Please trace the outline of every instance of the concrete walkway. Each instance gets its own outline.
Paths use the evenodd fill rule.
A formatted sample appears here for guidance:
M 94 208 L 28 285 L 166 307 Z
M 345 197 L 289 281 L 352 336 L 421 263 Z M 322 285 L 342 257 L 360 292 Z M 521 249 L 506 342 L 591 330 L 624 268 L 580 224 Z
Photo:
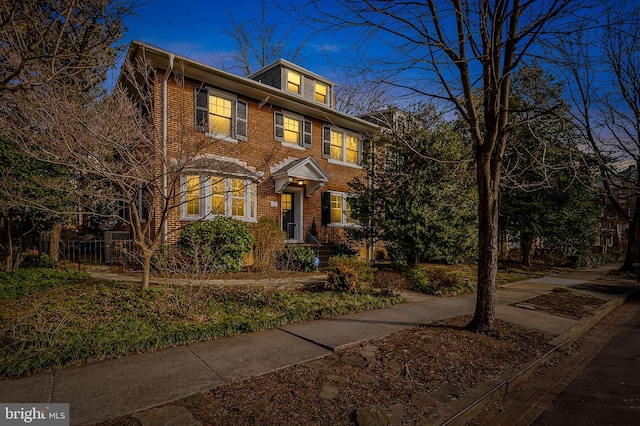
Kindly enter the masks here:
M 240 335 L 207 342 L 171 348 L 152 353 L 133 355 L 50 372 L 41 373 L 25 378 L 0 381 L 0 402 L 57 402 L 70 403 L 72 424 L 89 424 L 144 410 L 215 387 L 223 383 L 260 375 L 278 369 L 323 357 L 338 348 L 380 337 L 401 329 L 473 312 L 475 303 L 475 295 L 441 298 L 412 294 L 409 302 L 389 308 L 286 326 L 261 332 Z M 611 299 L 610 310 L 621 304 L 626 296 L 635 286 L 635 281 L 602 281 L 596 279 L 613 267 L 603 267 L 514 283 L 498 288 L 496 314 L 498 319 L 549 332 L 557 336 L 558 345 L 568 341 L 585 327 L 585 321 L 577 321 L 540 312 L 506 306 L 550 291 L 556 287 L 568 287 Z

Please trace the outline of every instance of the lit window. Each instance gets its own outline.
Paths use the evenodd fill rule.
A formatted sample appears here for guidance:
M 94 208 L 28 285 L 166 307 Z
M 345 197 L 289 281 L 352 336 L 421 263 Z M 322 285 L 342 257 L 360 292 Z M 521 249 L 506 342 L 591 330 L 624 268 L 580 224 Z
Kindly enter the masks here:
M 351 202 L 352 198 L 347 194 L 336 192 L 327 192 L 322 195 L 328 197 L 327 202 L 323 200 L 323 209 L 328 209 L 327 215 L 328 223 L 334 225 L 353 225 L 357 224 L 357 220 L 353 216 L 353 212 Z M 325 212 L 323 212 L 323 217 L 325 217 Z
M 293 93 L 300 94 L 301 94 L 300 87 L 301 89 L 301 78 L 300 74 L 294 72 L 289 70 L 287 73 L 287 90 Z
M 300 144 L 300 121 L 284 116 L 284 141 L 295 144 Z
M 230 216 L 241 220 L 254 221 L 256 217 L 256 192 L 255 183 L 250 180 L 226 177 L 204 176 L 195 176 L 184 176 L 183 181 L 183 207 L 181 211 L 181 217 L 185 219 L 205 219 L 217 216 Z M 201 204 L 208 208 L 201 208 Z
M 245 181 L 238 179 L 231 179 L 231 215 L 235 217 L 241 217 L 245 215 Z
M 300 146 L 304 148 L 312 148 L 312 122 L 308 120 L 305 120 L 303 116 L 298 115 L 287 112 L 282 112 L 276 111 L 274 114 L 274 140 L 283 143 Z
M 203 89 L 199 87 L 195 89 L 195 131 L 204 132 L 209 136 L 225 138 L 226 139 L 247 140 L 247 118 L 248 106 L 246 102 L 236 99 L 235 96 L 216 91 L 212 89 Z
M 346 135 L 346 156 L 345 161 L 356 164 L 358 163 L 359 151 L 359 139 L 354 136 L 350 135 Z
M 199 176 L 195 176 L 191 175 L 186 177 L 186 194 L 185 198 L 186 206 L 186 214 L 190 216 L 196 215 L 200 215 L 200 180 Z
M 225 179 L 211 178 L 215 180 L 211 187 L 211 214 L 216 215 L 225 215 Z
M 331 223 L 338 223 L 342 222 L 342 194 L 331 194 L 330 199 L 330 213 Z
M 324 84 L 316 82 L 315 85 L 315 101 L 327 104 L 327 98 L 328 86 Z
M 330 160 L 334 160 L 346 163 L 358 165 L 361 160 L 361 145 L 360 140 L 356 134 L 350 133 L 328 126 L 324 126 L 323 131 L 323 143 L 322 156 Z
M 232 104 L 230 100 L 216 96 L 209 96 L 209 131 L 220 135 L 231 136 L 232 110 L 231 106 Z
M 343 160 L 343 134 L 332 130 L 331 133 L 331 137 L 330 144 L 331 142 L 330 158 L 338 160 Z

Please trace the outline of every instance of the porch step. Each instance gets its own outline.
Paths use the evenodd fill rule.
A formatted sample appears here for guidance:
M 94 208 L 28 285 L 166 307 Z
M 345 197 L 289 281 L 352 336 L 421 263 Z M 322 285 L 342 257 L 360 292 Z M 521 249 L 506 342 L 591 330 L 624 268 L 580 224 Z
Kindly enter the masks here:
M 318 250 L 318 256 L 320 260 L 320 268 L 328 266 L 328 262 L 329 258 L 336 255 L 335 245 L 322 245 Z
M 311 248 L 319 258 L 320 260 L 319 268 L 327 267 L 329 258 L 336 255 L 336 246 L 332 244 L 321 244 L 319 248 L 317 244 L 309 243 L 299 243 L 294 245 Z

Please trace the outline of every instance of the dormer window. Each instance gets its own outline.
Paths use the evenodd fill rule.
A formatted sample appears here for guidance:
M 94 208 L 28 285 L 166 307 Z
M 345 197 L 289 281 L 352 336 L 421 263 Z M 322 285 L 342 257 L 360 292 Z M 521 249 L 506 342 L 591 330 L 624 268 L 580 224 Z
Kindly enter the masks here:
M 327 100 L 328 86 L 322 83 L 316 82 L 315 85 L 315 100 L 318 102 L 325 104 L 327 103 Z
M 293 93 L 301 94 L 301 75 L 288 69 L 287 74 L 287 90 Z

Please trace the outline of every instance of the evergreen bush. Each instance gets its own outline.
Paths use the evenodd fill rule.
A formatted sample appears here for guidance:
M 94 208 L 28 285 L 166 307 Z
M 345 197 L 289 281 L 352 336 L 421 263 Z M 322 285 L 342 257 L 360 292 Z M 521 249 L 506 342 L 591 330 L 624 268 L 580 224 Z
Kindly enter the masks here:
M 237 272 L 242 270 L 244 255 L 251 250 L 254 239 L 247 225 L 240 220 L 219 216 L 212 220 L 189 224 L 183 228 L 178 241 L 178 245 L 191 262 L 191 272 Z

